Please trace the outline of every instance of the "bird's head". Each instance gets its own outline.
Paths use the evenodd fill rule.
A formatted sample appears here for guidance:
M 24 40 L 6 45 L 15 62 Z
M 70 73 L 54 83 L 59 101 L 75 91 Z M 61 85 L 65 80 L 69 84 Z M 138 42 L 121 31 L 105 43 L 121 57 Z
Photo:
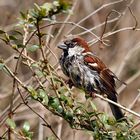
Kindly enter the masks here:
M 64 52 L 65 53 L 66 53 L 71 56 L 76 54 L 80 54 L 86 52 L 90 52 L 90 51 L 89 47 L 87 43 L 83 38 L 77 37 L 72 39 L 68 39 L 64 41 L 62 41 L 64 42 L 59 45 L 58 44 L 58 48 L 62 49 Z

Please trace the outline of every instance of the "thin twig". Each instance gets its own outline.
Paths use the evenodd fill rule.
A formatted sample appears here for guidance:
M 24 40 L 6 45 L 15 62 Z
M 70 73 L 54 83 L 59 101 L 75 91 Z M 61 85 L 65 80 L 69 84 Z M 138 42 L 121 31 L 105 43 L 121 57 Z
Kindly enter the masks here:
M 137 102 L 140 97 L 140 93 L 138 93 L 138 94 L 133 101 L 129 106 L 129 109 L 133 109 L 133 108 Z
M 60 100 L 60 96 L 56 87 L 52 73 L 50 69 L 50 65 L 47 64 L 47 69 L 51 77 L 50 80 L 51 78 L 51 83 L 53 88 L 56 95 L 59 100 L 59 102 L 61 105 L 64 111 L 65 109 L 65 108 L 63 104 Z
M 8 132 L 8 130 L 7 130 L 1 135 L 0 140 L 5 140 L 4 136 L 5 138 L 5 136 Z
M 27 101 L 24 99 L 18 86 L 17 87 L 18 91 L 24 104 L 33 112 L 40 118 L 41 118 L 46 125 L 52 132 L 56 137 L 58 140 L 60 140 L 60 138 L 56 135 L 55 131 L 54 131 L 49 123 L 39 114 L 31 107 L 29 106 Z
M 122 15 L 121 18 L 120 18 L 119 19 L 112 29 L 111 31 L 114 31 L 118 26 L 121 21 L 121 19 L 122 18 L 123 20 L 124 15 L 125 15 L 128 8 L 129 7 L 131 6 L 134 1 L 135 0 L 130 0 L 128 4 L 127 4 L 125 9 L 123 11 L 121 15 Z
M 88 32 L 92 35 L 97 38 L 98 41 L 101 41 L 101 39 L 95 34 L 88 29 L 84 27 L 73 22 L 53 22 L 55 23 L 48 24 L 41 27 L 39 28 L 42 29 L 47 28 L 47 27 L 55 25 L 64 24 L 68 24 L 73 25 L 82 29 Z M 27 41 L 26 44 L 27 45 L 35 34 L 36 34 L 37 30 L 35 30 L 31 35 Z M 106 45 L 104 42 L 103 43 Z M 67 36 L 66 35 L 66 37 L 67 37 Z
M 104 8 L 109 6 L 123 2 L 125 0 L 119 0 L 117 1 L 108 3 L 101 6 L 96 10 L 94 11 L 90 14 L 84 18 L 82 19 L 77 23 L 76 24 L 78 25 L 84 21 L 98 12 Z M 76 27 L 74 27 L 70 29 L 67 33 L 68 36 Z
M 103 36 L 105 33 L 108 20 L 109 16 L 113 13 L 116 12 L 114 13 L 121 14 L 117 11 L 115 10 L 113 10 L 109 12 L 106 17 L 104 28 L 100 38 L 101 38 L 102 41 Z
M 107 98 L 105 98 L 102 96 L 98 94 L 95 94 L 95 96 L 99 98 L 112 104 L 117 106 L 122 109 L 138 117 L 139 118 L 140 118 L 140 114 L 137 113 L 119 104 Z
M 140 126 L 140 121 L 138 121 L 133 127 L 128 130 L 128 132 L 130 132 L 134 130 L 135 129 Z
M 131 84 L 133 82 L 138 78 L 140 77 L 140 71 L 139 71 L 127 80 L 124 82 L 128 85 Z M 123 85 L 116 91 L 120 94 L 125 90 L 126 87 L 127 86 Z
M 16 80 L 23 88 L 27 90 L 26 84 L 25 86 L 22 82 L 23 81 L 20 81 L 18 77 L 14 75 L 14 74 L 9 68 L 9 66 L 8 68 L 5 64 L 4 67 L 10 75 L 10 76 Z
M 134 30 L 134 27 L 130 26 L 132 27 L 127 27 L 119 29 L 115 31 L 106 33 L 107 34 L 104 34 L 103 38 L 102 36 L 103 39 L 108 37 L 117 33 L 119 33 L 123 31 Z M 96 39 L 94 39 L 88 42 L 90 45 L 91 46 L 99 41 Z M 138 29 L 135 29 L 135 31 L 140 31 L 140 28 L 136 28 Z
M 92 31 L 99 28 L 100 27 L 104 26 L 106 23 L 106 22 L 102 22 L 104 23 L 98 24 L 98 25 L 91 28 L 88 30 Z M 120 18 L 122 14 L 118 15 L 120 16 L 114 18 L 110 20 L 107 20 L 107 25 L 108 23 L 112 23 L 116 21 Z M 81 36 L 86 34 L 90 32 L 87 31 L 83 31 L 83 32 L 76 34 L 73 35 L 75 36 Z
M 135 46 L 128 51 L 126 55 L 125 53 L 125 56 L 119 67 L 120 68 L 117 68 L 116 74 L 119 78 L 121 74 L 121 73 L 125 66 L 127 62 L 130 58 L 130 56 L 131 58 L 133 54 L 137 51 L 139 51 L 140 47 L 140 42 L 138 42 Z
M 59 62 L 58 58 L 54 52 L 53 52 L 49 46 L 49 44 L 47 44 L 45 45 L 48 50 L 51 54 L 52 55 L 53 55 L 56 61 L 57 64 Z M 48 58 L 49 58 L 47 53 L 46 56 Z
M 51 45 L 51 46 L 55 46 L 53 45 L 57 42 L 56 41 L 62 32 L 65 26 L 65 24 L 62 24 L 62 25 L 59 30 L 56 36 L 55 35 L 55 39 L 54 39 L 52 44 Z M 71 10 L 72 13 L 74 11 L 77 5 L 78 0 L 75 0 Z M 64 23 L 69 21 L 70 18 L 72 14 L 68 14 L 68 15 L 64 21 Z
M 130 7 L 129 5 L 128 8 L 131 14 L 135 21 L 135 24 L 133 30 L 135 30 L 137 28 L 138 24 L 137 18 L 136 17 Z
M 37 34 L 39 42 L 39 45 L 41 52 L 43 60 L 45 61 L 45 57 L 42 47 L 42 36 L 40 31 L 39 20 L 37 20 L 36 26 L 37 30 Z

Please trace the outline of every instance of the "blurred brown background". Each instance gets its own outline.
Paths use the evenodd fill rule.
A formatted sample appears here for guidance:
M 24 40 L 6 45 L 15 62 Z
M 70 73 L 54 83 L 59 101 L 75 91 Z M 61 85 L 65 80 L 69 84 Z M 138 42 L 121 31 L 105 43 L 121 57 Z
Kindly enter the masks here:
M 102 9 L 98 12 L 80 24 L 84 27 L 88 29 L 95 27 L 105 22 L 107 16 L 110 11 L 115 9 L 118 13 L 113 12 L 107 19 L 113 21 L 109 23 L 108 22 L 105 33 L 114 33 L 114 31 L 124 28 L 124 31 L 111 35 L 105 38 L 109 40 L 109 46 L 105 46 L 104 49 L 99 49 L 99 42 L 91 46 L 93 51 L 96 53 L 121 80 L 127 83 L 127 86 L 117 83 L 117 88 L 119 95 L 119 100 L 121 104 L 139 113 L 140 111 L 139 107 L 140 103 L 139 94 L 140 94 L 138 90 L 140 86 L 140 31 L 131 30 L 127 30 L 127 27 L 131 27 L 135 26 L 136 22 L 138 23 L 137 28 L 139 28 L 140 22 L 140 0 L 126 0 L 122 1 L 116 0 L 74 0 L 73 2 L 75 4 L 73 13 L 68 20 L 77 23 L 82 19 L 86 17 L 99 8 Z M 33 7 L 33 4 L 36 3 L 40 5 L 49 1 L 45 0 L 5 0 L 0 0 L 0 28 L 6 31 L 8 31 L 14 28 L 18 21 L 17 17 L 18 17 L 20 11 L 25 11 Z M 45 110 L 39 103 L 33 102 L 31 106 L 38 112 L 42 115 L 51 123 L 53 128 L 62 139 L 63 140 L 77 140 L 81 139 L 86 140 L 93 140 L 88 133 L 74 130 L 73 131 L 70 127 L 65 121 Z M 47 136 L 52 136 L 50 130 L 42 126 L 42 121 L 34 113 L 30 111 L 27 107 L 23 106 L 17 110 L 17 113 L 14 118 L 20 128 L 25 120 L 29 121 L 31 125 L 31 129 L 34 133 L 34 140 L 43 140 Z M 11 86 L 12 79 L 11 79 L 0 71 L 0 117 L 6 111 L 8 106 L 11 93 Z M 15 52 L 11 49 L 7 47 L 0 41 L 0 56 L 10 67 L 14 68 L 15 63 L 13 57 Z M 51 39 L 50 42 L 52 50 L 59 56 L 60 52 L 54 48 L 63 37 L 72 27 L 69 25 L 65 25 L 63 31 L 55 40 Z M 28 73 L 25 68 L 20 71 L 20 77 L 24 82 L 28 81 Z M 104 25 L 92 30 L 96 35 L 101 36 L 104 28 Z M 96 39 L 89 32 L 80 36 L 84 37 L 89 43 L 92 39 Z M 84 31 L 78 27 L 69 34 L 80 34 Z M 66 15 L 62 15 L 64 16 L 59 16 L 58 21 L 66 19 Z M 0 125 L 0 135 L 4 132 L 4 127 Z M 50 62 L 54 64 L 54 60 L 50 58 Z M 15 104 L 19 102 L 19 100 L 15 100 Z M 109 110 L 110 109 L 101 107 L 105 110 Z M 57 29 L 59 30 L 61 26 L 58 26 Z M 56 30 L 56 26 L 52 31 Z M 97 105 L 101 103 L 97 101 Z M 129 11 L 128 5 L 131 9 Z M 119 3 L 114 3 L 116 1 Z M 100 8 L 103 6 L 104 8 Z M 137 19 L 135 22 L 135 18 Z

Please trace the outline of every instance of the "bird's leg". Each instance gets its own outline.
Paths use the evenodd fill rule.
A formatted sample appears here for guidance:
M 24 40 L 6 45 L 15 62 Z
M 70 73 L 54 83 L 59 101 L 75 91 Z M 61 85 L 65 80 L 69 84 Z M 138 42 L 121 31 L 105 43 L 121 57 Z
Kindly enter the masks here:
M 65 83 L 70 87 L 68 88 L 72 88 L 72 86 L 74 86 L 72 81 L 69 79 L 67 80 L 65 80 Z
M 94 100 L 96 97 L 96 96 L 95 92 L 93 92 L 92 91 L 91 96 Z
M 96 98 L 96 97 L 95 93 L 97 92 L 89 92 L 88 96 L 86 93 L 86 98 L 91 97 L 94 99 Z
M 100 94 L 105 98 L 107 98 L 107 95 L 105 94 Z

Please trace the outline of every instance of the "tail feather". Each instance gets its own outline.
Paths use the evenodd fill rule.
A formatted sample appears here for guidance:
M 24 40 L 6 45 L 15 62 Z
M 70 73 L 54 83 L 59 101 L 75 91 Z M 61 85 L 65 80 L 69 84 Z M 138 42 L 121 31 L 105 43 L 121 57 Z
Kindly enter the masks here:
M 120 119 L 124 118 L 124 114 L 123 113 L 119 107 L 111 103 L 109 103 L 112 113 L 116 119 L 116 120 L 120 120 Z M 110 95 L 114 95 L 112 96 L 108 96 L 108 100 L 109 99 L 117 103 L 117 98 L 116 94 L 108 94 Z
M 124 115 L 119 107 L 110 103 L 109 103 L 112 113 L 116 119 L 116 120 L 120 120 L 120 119 L 124 118 Z

